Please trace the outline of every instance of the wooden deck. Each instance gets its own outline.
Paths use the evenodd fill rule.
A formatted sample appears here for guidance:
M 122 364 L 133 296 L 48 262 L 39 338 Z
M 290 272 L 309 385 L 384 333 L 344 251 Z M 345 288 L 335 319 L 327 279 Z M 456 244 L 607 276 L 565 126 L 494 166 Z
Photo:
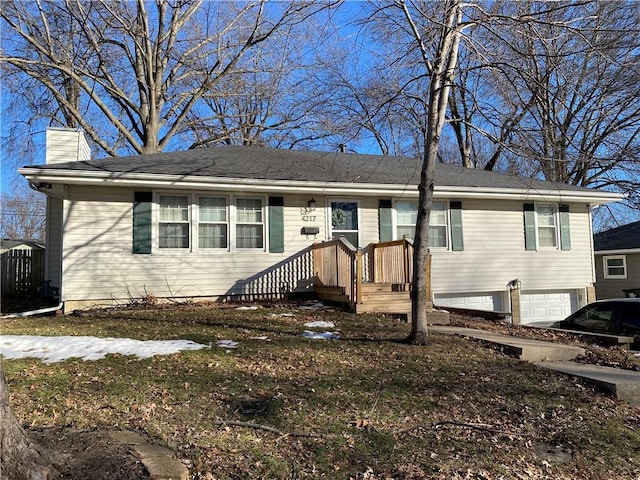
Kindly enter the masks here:
M 372 244 L 361 250 L 356 249 L 346 239 L 342 238 L 313 245 L 313 256 L 315 284 L 314 289 L 318 299 L 343 304 L 356 313 L 390 313 L 411 316 L 411 288 L 413 245 L 411 240 L 406 239 L 390 242 Z M 431 263 L 429 258 L 427 270 L 428 298 L 432 298 L 430 283 L 430 269 Z M 448 316 L 443 316 L 437 323 L 448 323 Z

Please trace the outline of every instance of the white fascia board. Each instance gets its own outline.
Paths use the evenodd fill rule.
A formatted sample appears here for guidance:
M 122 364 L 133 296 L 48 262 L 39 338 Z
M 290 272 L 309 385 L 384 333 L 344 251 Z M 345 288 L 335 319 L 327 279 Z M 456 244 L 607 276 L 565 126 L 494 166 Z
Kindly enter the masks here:
M 594 254 L 597 255 L 619 255 L 636 254 L 640 254 L 640 248 L 634 248 L 633 249 L 629 249 L 607 250 L 603 250 L 595 251 Z
M 501 200 L 508 200 L 546 202 L 571 202 L 586 203 L 594 206 L 619 201 L 625 198 L 625 194 L 595 190 L 564 190 L 552 189 L 548 190 L 534 189 L 486 188 L 478 187 L 444 187 L 440 188 L 436 187 L 435 192 L 435 196 L 450 197 L 454 197 L 462 199 L 467 198 L 481 198 Z
M 40 169 L 36 167 L 26 167 L 18 170 L 30 182 L 59 183 L 81 185 L 95 185 L 149 188 L 171 188 L 209 190 L 237 190 L 255 192 L 301 192 L 315 194 L 350 194 L 372 196 L 384 196 L 412 198 L 418 198 L 418 186 L 410 185 L 375 184 L 278 180 L 170 175 L 159 174 L 91 172 L 72 170 L 60 170 Z M 529 201 L 588 203 L 593 206 L 622 200 L 625 195 L 602 191 L 544 190 L 447 186 L 443 187 L 435 186 L 434 198 L 460 198 Z

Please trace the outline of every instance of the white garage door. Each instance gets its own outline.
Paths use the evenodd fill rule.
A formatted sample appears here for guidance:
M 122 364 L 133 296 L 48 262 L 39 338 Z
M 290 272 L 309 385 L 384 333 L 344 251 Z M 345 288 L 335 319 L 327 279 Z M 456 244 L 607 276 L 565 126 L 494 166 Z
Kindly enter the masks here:
M 572 313 L 578 308 L 576 291 L 572 290 L 565 290 L 561 291 L 530 291 L 521 293 L 521 323 L 525 324 L 533 322 L 545 322 L 562 320 Z
M 434 303 L 438 306 L 447 306 L 455 308 L 474 310 L 503 312 L 502 292 L 488 292 L 481 294 L 476 293 L 470 294 L 434 294 Z

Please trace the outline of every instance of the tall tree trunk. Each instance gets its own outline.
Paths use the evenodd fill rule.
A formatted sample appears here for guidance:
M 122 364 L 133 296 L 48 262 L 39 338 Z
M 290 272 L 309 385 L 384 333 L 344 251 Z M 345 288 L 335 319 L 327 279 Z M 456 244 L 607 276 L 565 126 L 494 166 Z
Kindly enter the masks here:
M 419 188 L 419 196 L 418 211 L 414 244 L 412 306 L 412 328 L 406 342 L 416 345 L 426 345 L 428 336 L 427 325 L 427 311 L 431 304 L 431 299 L 427 297 L 427 278 L 428 236 L 429 220 L 435 181 L 435 164 L 438 158 L 441 134 L 445 120 L 450 90 L 454 79 L 454 72 L 457 62 L 462 26 L 462 13 L 460 0 L 449 0 L 446 5 L 445 16 L 437 49 L 433 61 L 429 60 L 426 45 L 404 2 L 401 3 L 406 17 L 409 22 L 415 38 L 421 51 L 426 70 L 430 76 L 428 108 L 426 126 L 423 132 L 423 163 Z
M 48 480 L 51 469 L 47 466 L 48 460 L 43 450 L 33 443 L 28 437 L 8 403 L 8 391 L 1 363 L 0 366 L 0 480 Z

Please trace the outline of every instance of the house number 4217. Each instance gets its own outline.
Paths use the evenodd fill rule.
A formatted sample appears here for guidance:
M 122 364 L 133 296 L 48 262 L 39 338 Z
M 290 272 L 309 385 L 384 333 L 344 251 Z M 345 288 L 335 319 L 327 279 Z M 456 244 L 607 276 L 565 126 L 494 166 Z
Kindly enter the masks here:
M 303 215 L 302 217 L 302 221 L 305 222 L 312 222 L 316 220 L 316 215 Z

